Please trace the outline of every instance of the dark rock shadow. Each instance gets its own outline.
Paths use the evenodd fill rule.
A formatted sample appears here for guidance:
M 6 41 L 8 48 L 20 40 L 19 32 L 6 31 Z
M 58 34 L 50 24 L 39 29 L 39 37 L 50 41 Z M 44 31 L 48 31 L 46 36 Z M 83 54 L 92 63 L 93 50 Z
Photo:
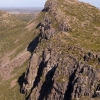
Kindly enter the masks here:
M 98 58 L 98 62 L 100 63 L 100 58 Z
M 46 78 L 41 88 L 40 93 L 38 100 L 43 100 L 45 96 L 46 99 L 47 98 L 51 91 L 53 87 L 54 81 L 52 79 L 56 70 L 57 67 L 52 68 L 48 73 L 47 72 Z M 31 90 L 30 94 L 28 95 L 26 99 L 27 100 L 29 100 L 30 95 L 31 94 L 33 89 L 37 86 L 40 81 L 40 78 L 42 75 L 44 67 L 42 66 L 44 65 L 42 61 L 41 63 L 37 74 L 37 76 L 34 82 L 33 87 Z M 43 68 L 42 69 L 42 67 L 43 67 Z M 40 72 L 39 73 L 39 71 L 40 71 Z
M 43 9 L 42 12 L 48 12 L 49 11 L 49 7 L 47 7 Z
M 28 51 L 32 53 L 35 49 L 37 46 L 39 42 L 40 33 L 29 45 L 27 48 L 27 52 Z
M 100 91 L 100 84 L 98 84 L 95 92 L 92 96 L 92 98 L 98 98 L 98 96 L 96 92 L 96 91 Z M 100 99 L 100 96 L 99 97 Z
M 40 77 L 41 77 L 43 73 L 43 69 L 46 67 L 47 61 L 46 63 L 42 62 L 41 62 L 39 66 L 39 67 L 36 78 L 35 79 L 32 90 L 37 86 L 40 81 Z
M 45 97 L 47 99 L 49 94 L 50 94 L 51 91 L 53 87 L 54 81 L 52 79 L 56 70 L 57 67 L 54 67 L 47 73 L 46 78 L 42 86 L 40 91 L 40 95 L 38 99 L 39 100 L 43 100 Z
M 21 89 L 23 85 L 25 73 L 23 73 L 18 79 L 18 81 L 17 81 L 20 87 L 20 93 L 22 93 Z
M 64 95 L 64 99 L 62 100 L 71 100 L 71 94 L 73 90 L 73 86 L 72 81 L 74 80 L 76 71 L 78 70 L 76 69 L 72 74 L 69 79 L 69 83 L 68 84 L 67 89 Z
M 41 25 L 41 23 L 39 23 L 36 27 L 36 29 L 40 27 Z
M 37 75 L 33 84 L 33 86 L 30 93 L 27 97 L 26 100 L 28 100 L 30 96 L 30 94 L 31 94 L 33 89 L 37 86 L 40 81 L 40 77 L 42 76 L 43 72 L 43 70 L 46 66 L 47 62 L 45 63 L 42 61 L 39 66 L 37 73 Z

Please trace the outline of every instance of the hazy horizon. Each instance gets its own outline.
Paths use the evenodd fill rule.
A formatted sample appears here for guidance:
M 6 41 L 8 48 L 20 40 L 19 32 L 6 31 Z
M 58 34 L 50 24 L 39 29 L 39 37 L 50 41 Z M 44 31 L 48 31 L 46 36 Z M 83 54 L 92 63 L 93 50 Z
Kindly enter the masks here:
M 0 8 L 6 8 L 4 7 L 11 8 L 9 7 L 14 8 L 20 8 L 20 7 L 22 8 L 27 7 L 25 8 L 32 7 L 44 7 L 44 5 L 46 1 L 47 0 L 27 0 L 29 1 L 25 0 L 0 0 Z M 95 5 L 94 6 L 99 8 L 100 2 L 100 0 L 78 0 L 83 2 L 90 3 L 91 5 Z
M 15 8 L 9 7 L 5 7 L 7 8 L 0 8 L 1 11 L 4 11 L 11 14 L 32 14 L 40 12 L 43 8 L 41 7 L 21 7 L 19 8 L 15 7 L 17 8 L 13 7 Z
M 32 11 L 40 11 L 44 8 L 42 7 L 0 7 L 0 11 L 1 10 L 8 12 L 19 11 L 19 12 L 26 11 L 26 12 L 29 11 L 27 12 Z
M 43 7 L 0 7 L 0 9 L 31 9 L 29 10 L 33 9 L 31 10 L 36 9 L 43 9 Z

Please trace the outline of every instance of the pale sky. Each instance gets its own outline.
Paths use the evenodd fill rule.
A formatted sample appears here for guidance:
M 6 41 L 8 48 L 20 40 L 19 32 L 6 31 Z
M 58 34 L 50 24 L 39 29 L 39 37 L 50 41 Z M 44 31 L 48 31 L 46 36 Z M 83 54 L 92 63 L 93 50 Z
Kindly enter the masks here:
M 46 1 L 47 0 L 0 0 L 0 7 L 43 7 Z M 81 1 L 86 2 L 91 4 L 97 7 L 100 7 L 100 0 L 78 0 Z

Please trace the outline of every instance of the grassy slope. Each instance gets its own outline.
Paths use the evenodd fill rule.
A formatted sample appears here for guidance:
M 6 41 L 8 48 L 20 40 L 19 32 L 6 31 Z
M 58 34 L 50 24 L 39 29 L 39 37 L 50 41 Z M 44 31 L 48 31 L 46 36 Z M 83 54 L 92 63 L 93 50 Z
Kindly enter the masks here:
M 9 14 L 5 12 L 0 12 L 0 22 L 1 20 L 0 28 L 0 59 L 4 54 L 5 53 L 8 51 L 8 53 L 11 48 L 11 45 L 12 47 L 14 42 L 16 38 L 17 40 L 18 35 L 19 37 L 20 31 L 21 31 L 24 26 L 25 28 L 25 24 L 27 24 L 22 21 L 18 19 L 16 18 L 18 17 L 14 17 L 14 16 Z
M 8 12 L 0 11 L 0 34 L 3 30 L 4 31 L 15 26 L 20 25 L 25 23 L 23 22 L 16 17 L 14 17 L 14 16 L 7 13 Z
M 21 15 L 17 16 L 8 14 L 4 12 L 2 13 L 4 13 L 9 16 L 5 17 L 7 18 L 4 18 L 1 13 L 1 17 L 0 15 L 1 19 L 3 19 L 9 22 L 10 23 L 2 23 L 0 27 L 0 58 L 4 56 L 4 54 L 7 54 L 5 53 L 10 52 L 17 48 L 16 53 L 17 51 L 17 55 L 21 50 L 22 52 L 22 49 L 25 49 L 29 43 L 34 37 L 34 32 L 32 29 L 29 33 L 28 31 L 29 30 L 25 28 L 27 25 L 26 21 L 23 21 L 24 19 L 25 18 L 21 19 L 23 18 L 19 18 L 23 16 Z M 27 21 L 31 20 L 33 15 L 30 16 L 29 14 L 29 18 L 26 14 L 26 18 L 25 15 L 22 15 L 28 20 Z
M 17 14 L 13 15 L 15 16 L 21 20 L 25 22 L 28 22 L 32 20 L 38 13 L 34 13 L 32 14 Z
M 61 8 L 63 12 L 64 12 L 66 16 L 70 16 L 70 19 L 68 19 L 68 23 L 69 23 L 72 29 L 72 31 L 70 33 L 74 40 L 74 44 L 79 44 L 81 47 L 87 49 L 85 50 L 89 50 L 99 52 L 100 50 L 100 40 L 99 42 L 100 38 L 100 10 L 99 10 L 96 8 L 88 4 L 80 3 L 67 3 L 63 2 L 64 0 L 63 1 L 59 0 L 59 7 L 62 2 L 63 7 L 62 5 Z
M 32 21 L 28 24 L 22 21 L 22 20 L 23 19 L 19 20 L 20 19 L 17 15 L 17 17 L 12 15 L 8 15 L 10 16 L 13 17 L 9 19 L 9 17 L 5 19 L 7 20 L 11 20 L 9 21 L 15 24 L 11 26 L 9 25 L 12 23 L 6 24 L 8 25 L 5 29 L 1 30 L 0 35 L 0 58 L 2 58 L 5 54 L 13 51 L 14 49 L 15 51 L 11 56 L 10 54 L 10 59 L 13 60 L 13 58 L 14 58 L 22 51 L 26 48 L 31 41 L 32 40 L 35 38 L 38 32 L 37 32 L 38 30 L 34 28 L 36 27 L 43 16 L 44 14 L 40 15 L 42 16 L 37 17 L 36 21 Z M 13 77 L 7 80 L 2 80 L 4 79 L 0 78 L 0 100 L 23 100 L 25 99 L 25 95 L 20 94 L 20 85 L 18 84 L 18 80 L 20 76 L 21 76 L 26 69 L 28 64 L 28 60 L 27 60 L 20 66 L 16 67 L 12 73 L 10 74 L 14 75 Z M 25 28 L 27 27 L 31 24 L 34 24 L 35 23 L 34 27 L 31 28 L 33 29 L 28 28 L 30 29 Z M 12 88 L 11 86 L 12 81 L 13 81 L 16 80 L 14 84 L 15 84 Z M 0 26 L 2 27 L 6 25 L 4 25 L 4 24 Z M 30 16 L 29 17 L 30 19 Z M 13 19 L 14 18 L 16 19 Z
M 20 87 L 18 83 L 18 76 L 19 78 L 25 70 L 26 69 L 25 66 L 27 66 L 27 62 L 25 63 L 21 66 L 19 67 L 21 68 L 17 67 L 20 68 L 16 70 L 16 76 L 15 76 L 12 78 L 8 80 L 4 81 L 1 79 L 0 82 L 0 99 L 3 100 L 24 100 L 24 96 L 20 94 L 19 90 L 20 92 Z M 11 87 L 11 83 L 14 79 L 15 80 L 16 78 L 17 80 L 14 84 L 15 84 L 14 87 Z

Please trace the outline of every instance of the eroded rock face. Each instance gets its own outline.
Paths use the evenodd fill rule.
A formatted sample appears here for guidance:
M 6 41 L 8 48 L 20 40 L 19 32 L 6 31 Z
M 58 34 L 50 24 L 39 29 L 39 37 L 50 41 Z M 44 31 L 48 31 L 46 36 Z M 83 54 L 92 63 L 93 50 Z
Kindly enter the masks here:
M 40 54 L 40 55 L 35 54 L 37 53 L 33 53 L 30 63 L 25 75 L 25 80 L 23 84 L 22 91 L 23 93 L 27 93 L 29 90 L 30 89 L 32 90 L 30 96 L 29 95 L 29 100 L 74 100 L 80 98 L 84 96 L 95 97 L 100 97 L 99 90 L 100 92 L 100 82 L 99 84 L 100 78 L 100 70 L 94 69 L 93 66 L 86 64 L 86 62 L 78 62 L 76 58 L 73 57 L 75 56 L 70 56 L 70 54 L 66 54 L 63 58 L 62 56 L 61 58 L 62 54 L 58 53 L 50 48 L 45 48 Z M 83 58 L 84 60 L 84 57 Z
M 57 5 L 57 0 L 47 0 L 46 2 L 43 10 L 46 11 L 50 10 L 55 6 Z
M 95 97 L 100 98 L 100 54 L 98 53 L 93 52 L 89 52 L 83 49 L 73 45 L 69 46 L 69 44 L 67 45 L 66 41 L 62 40 L 60 40 L 62 36 L 58 34 L 62 33 L 66 33 L 65 34 L 69 31 L 70 26 L 66 20 L 67 19 L 63 19 L 59 18 L 59 16 L 58 11 L 54 13 L 55 7 L 53 6 L 57 6 L 57 0 L 48 0 L 43 10 L 45 13 L 43 18 L 39 24 L 37 28 L 39 27 L 40 31 L 39 35 L 35 38 L 32 43 L 28 48 L 31 53 L 30 61 L 27 70 L 26 69 L 23 85 L 21 89 L 21 92 L 27 94 L 28 92 L 28 100 L 77 100 L 82 97 L 86 97 L 95 98 Z M 58 25 L 56 28 L 54 27 L 57 23 Z M 70 1 L 78 1 L 76 0 L 67 0 Z M 56 24 L 52 21 L 56 20 Z M 70 41 L 71 39 L 72 38 L 69 39 L 68 35 L 65 36 L 67 36 Z M 48 12 L 50 13 L 48 15 L 47 11 Z M 56 35 L 58 35 L 57 39 Z M 66 43 L 65 44 L 65 45 L 62 44 Z
M 51 22 L 52 24 L 52 19 L 47 15 L 45 14 L 44 18 L 41 23 L 40 26 L 40 31 L 41 37 L 48 40 L 49 39 L 54 36 L 55 32 L 56 33 L 54 28 L 52 27 Z

